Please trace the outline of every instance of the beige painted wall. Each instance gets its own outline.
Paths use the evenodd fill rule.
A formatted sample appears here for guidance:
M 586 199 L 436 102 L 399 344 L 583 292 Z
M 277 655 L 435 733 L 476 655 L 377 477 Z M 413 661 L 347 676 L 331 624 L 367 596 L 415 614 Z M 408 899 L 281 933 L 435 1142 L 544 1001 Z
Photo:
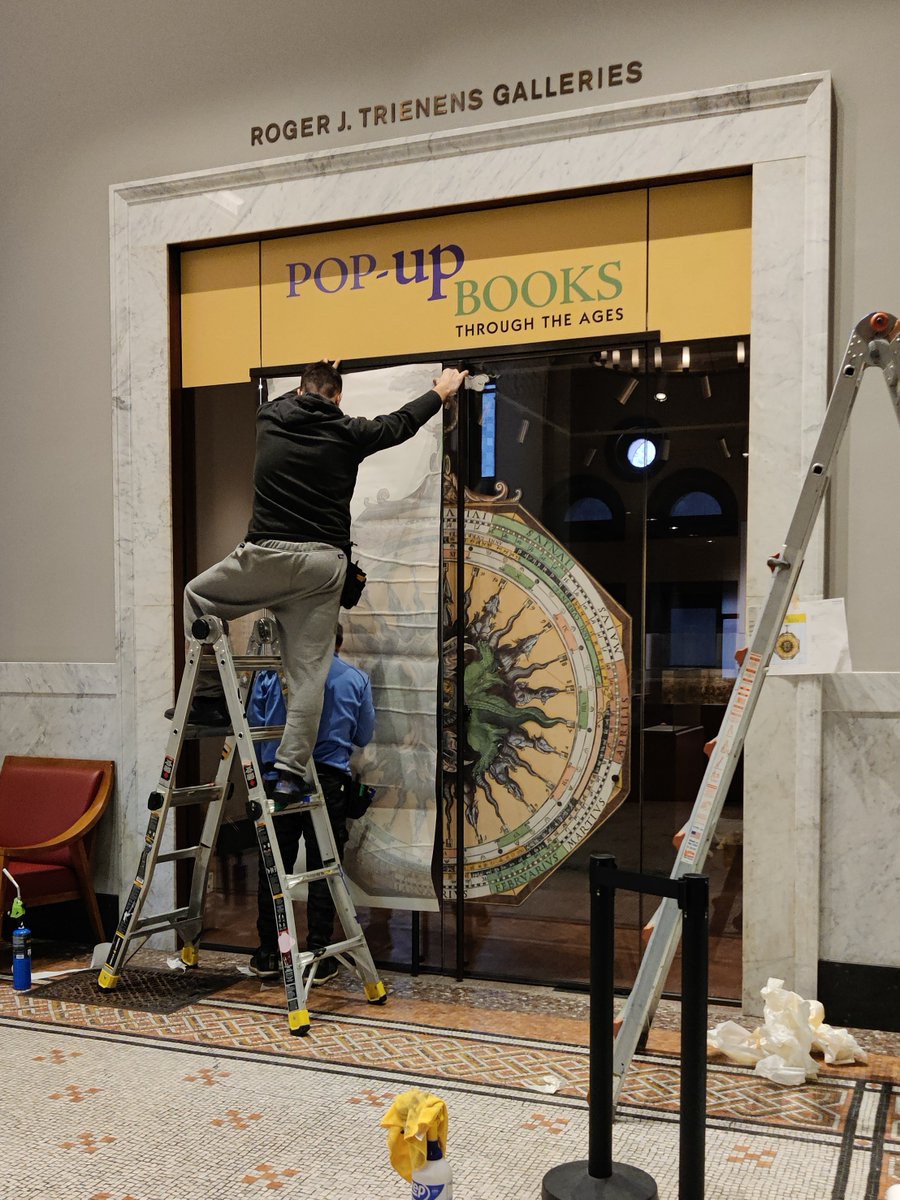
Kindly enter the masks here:
M 478 87 L 489 96 L 492 85 L 638 59 L 644 64 L 642 82 L 591 95 L 594 101 L 628 100 L 825 69 L 834 73 L 838 118 L 834 329 L 838 356 L 854 321 L 874 307 L 900 308 L 900 228 L 891 220 L 900 185 L 900 158 L 890 153 L 900 9 L 866 0 L 850 7 L 828 0 L 713 8 L 699 0 L 614 7 L 573 0 L 438 4 L 407 1 L 381 5 L 339 1 L 329 6 L 286 0 L 251 6 L 240 0 L 30 0 L 3 0 L 0 60 L 0 157 L 4 178 L 0 199 L 0 503 L 4 516 L 0 533 L 0 661 L 111 661 L 115 653 L 107 187 L 112 183 L 379 139 L 579 107 L 578 96 L 536 101 L 395 125 L 307 139 L 251 148 L 251 125 Z M 856 668 L 900 669 L 892 606 L 900 587 L 900 522 L 884 516 L 900 509 L 900 437 L 882 387 L 867 379 L 841 465 L 832 512 L 831 592 L 847 596 Z

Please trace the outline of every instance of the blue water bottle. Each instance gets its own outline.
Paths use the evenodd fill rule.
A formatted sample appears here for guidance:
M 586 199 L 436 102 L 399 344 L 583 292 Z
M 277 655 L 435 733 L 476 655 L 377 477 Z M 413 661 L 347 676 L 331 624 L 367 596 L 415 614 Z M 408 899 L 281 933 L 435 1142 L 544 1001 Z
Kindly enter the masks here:
M 31 964 L 32 955 L 31 932 L 21 920 L 20 925 L 13 930 L 12 937 L 13 961 L 13 988 L 17 991 L 29 991 L 32 985 Z M 16 898 L 13 902 L 10 914 L 14 919 L 23 917 L 25 911 L 20 899 Z

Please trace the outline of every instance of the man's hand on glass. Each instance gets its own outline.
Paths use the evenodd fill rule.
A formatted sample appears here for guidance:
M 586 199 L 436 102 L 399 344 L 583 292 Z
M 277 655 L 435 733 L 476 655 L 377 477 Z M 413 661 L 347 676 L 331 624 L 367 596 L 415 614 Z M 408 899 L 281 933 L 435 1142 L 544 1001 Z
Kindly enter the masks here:
M 457 391 L 468 374 L 467 370 L 461 371 L 451 368 L 445 368 L 439 378 L 434 381 L 433 389 L 440 397 L 443 403 L 447 405 Z

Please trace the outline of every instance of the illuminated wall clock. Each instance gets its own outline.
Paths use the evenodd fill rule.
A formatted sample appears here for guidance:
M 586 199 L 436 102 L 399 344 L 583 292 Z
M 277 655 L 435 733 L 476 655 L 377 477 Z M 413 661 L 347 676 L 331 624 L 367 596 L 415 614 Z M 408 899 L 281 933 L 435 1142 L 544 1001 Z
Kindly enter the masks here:
M 464 810 L 465 897 L 520 903 L 620 805 L 629 788 L 630 664 L 630 618 L 563 546 L 518 503 L 508 498 L 502 485 L 497 499 L 468 494 L 465 511 L 464 690 L 468 711 L 461 785 L 458 773 L 456 714 L 457 665 L 456 618 L 456 513 L 452 504 L 445 509 L 444 556 L 444 896 L 456 896 L 456 805 L 461 795 Z

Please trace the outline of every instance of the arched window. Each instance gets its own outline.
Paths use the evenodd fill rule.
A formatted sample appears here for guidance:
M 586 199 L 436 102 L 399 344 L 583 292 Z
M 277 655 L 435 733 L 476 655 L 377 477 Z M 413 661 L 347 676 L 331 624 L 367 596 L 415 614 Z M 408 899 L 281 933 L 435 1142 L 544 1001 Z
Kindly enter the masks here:
M 735 536 L 739 530 L 740 520 L 737 500 L 729 484 L 720 476 L 711 471 L 698 469 L 689 469 L 676 472 L 666 477 L 653 489 L 648 501 L 649 536 L 659 538 Z
M 566 522 L 613 521 L 613 516 L 612 510 L 606 502 L 597 496 L 584 496 L 570 505 L 565 514 Z
M 625 530 L 625 509 L 618 492 L 606 482 L 588 474 L 573 476 L 554 487 L 545 498 L 542 519 L 545 525 L 563 542 L 576 541 L 584 542 L 622 540 Z
M 722 507 L 719 501 L 711 493 L 704 491 L 690 491 L 679 496 L 671 506 L 670 513 L 671 517 L 705 517 L 722 515 Z

